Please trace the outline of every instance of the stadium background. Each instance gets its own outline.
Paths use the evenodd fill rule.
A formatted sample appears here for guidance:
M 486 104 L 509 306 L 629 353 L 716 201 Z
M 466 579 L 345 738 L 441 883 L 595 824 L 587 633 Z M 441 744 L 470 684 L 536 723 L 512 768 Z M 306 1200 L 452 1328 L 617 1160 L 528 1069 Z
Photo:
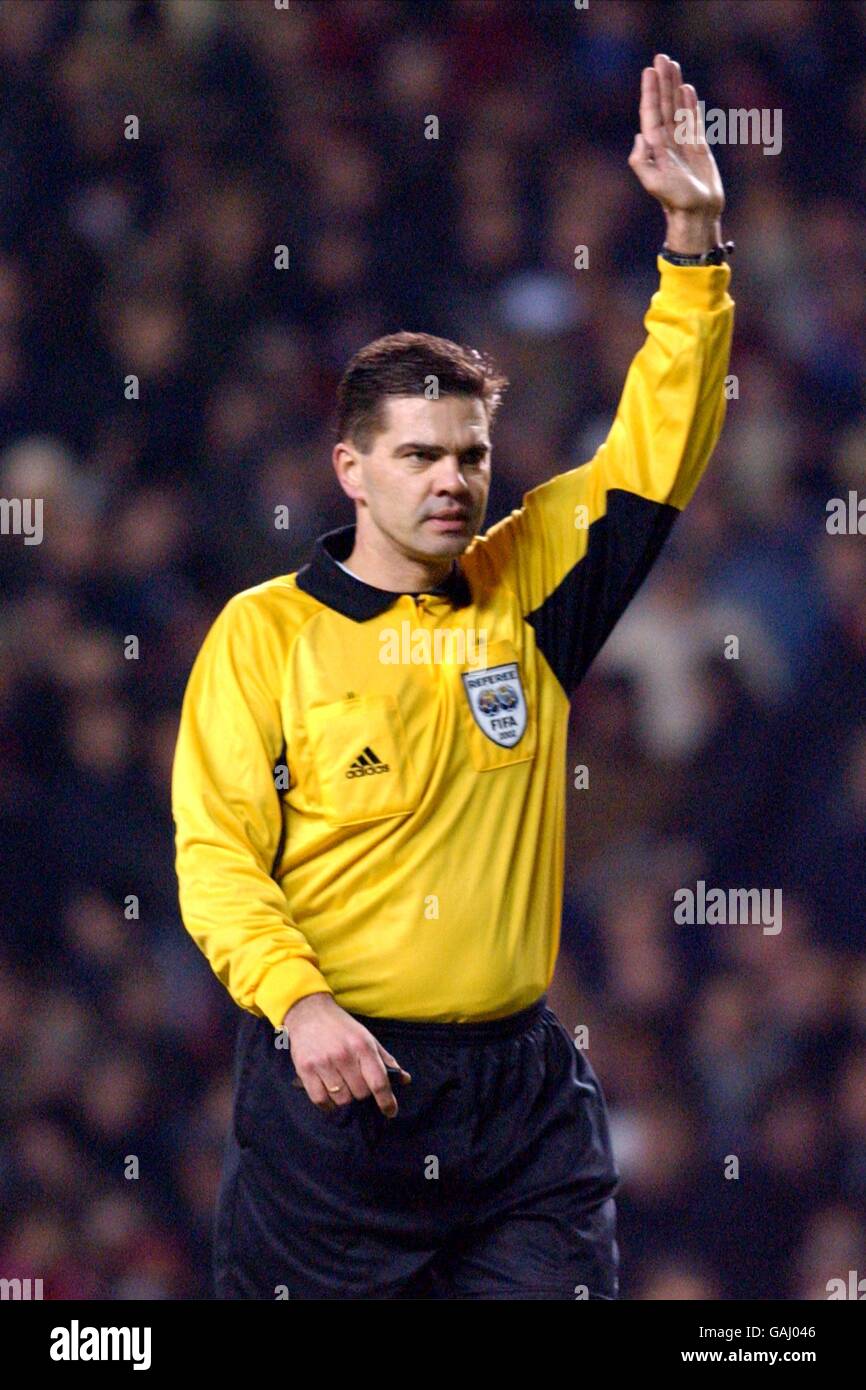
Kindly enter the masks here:
M 619 1204 L 624 1298 L 826 1298 L 826 1281 L 866 1267 L 866 539 L 826 532 L 826 501 L 866 487 L 866 4 L 791 0 L 533 4 L 365 0 L 161 2 L 0 4 L 0 496 L 45 498 L 43 544 L 0 536 L 0 821 L 3 942 L 0 964 L 0 1275 L 42 1277 L 49 1298 L 207 1297 L 210 1225 L 231 1098 L 229 1065 L 236 1010 L 179 924 L 168 781 L 179 702 L 192 658 L 216 611 L 234 591 L 302 564 L 317 533 L 353 519 L 329 466 L 333 390 L 347 356 L 372 337 L 406 326 L 489 349 L 514 382 L 496 428 L 489 524 L 519 504 L 525 489 L 589 458 L 608 428 L 656 279 L 663 217 L 628 170 L 642 67 L 661 49 L 678 58 L 707 106 L 782 110 L 782 151 L 715 146 L 728 197 L 723 231 L 736 240 L 734 357 L 739 390 L 707 477 L 655 571 L 573 702 L 562 954 L 552 999 L 567 1026 L 589 1025 L 590 1055 L 607 1094 L 624 1182 Z M 671 893 L 702 878 L 708 885 L 783 888 L 784 928 L 674 926 Z M 141 400 L 124 400 L 125 374 L 141 378 Z M 572 269 L 575 245 L 589 246 L 589 270 Z M 579 763 L 591 770 L 588 791 L 570 786 Z M 440 139 L 422 138 L 427 114 L 439 115 Z M 740 637 L 739 660 L 722 658 L 727 634 Z M 278 504 L 290 507 L 289 533 L 273 527 Z M 290 247 L 289 270 L 274 269 L 275 245 Z M 123 138 L 127 115 L 140 117 L 140 139 Z M 742 1164 L 738 1182 L 723 1176 L 730 1153 Z M 141 1162 L 138 1181 L 123 1177 L 129 1154 Z M 129 634 L 140 639 L 139 659 L 123 658 Z M 124 918 L 127 895 L 139 898 L 139 920 Z

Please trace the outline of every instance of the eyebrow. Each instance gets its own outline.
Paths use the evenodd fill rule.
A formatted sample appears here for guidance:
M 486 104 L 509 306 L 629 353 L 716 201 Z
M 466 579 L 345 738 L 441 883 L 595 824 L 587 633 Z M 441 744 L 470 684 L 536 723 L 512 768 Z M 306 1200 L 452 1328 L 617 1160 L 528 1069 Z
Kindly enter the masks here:
M 450 451 L 443 446 L 431 443 L 417 442 L 407 442 L 397 446 L 394 451 L 395 455 L 407 452 L 422 452 L 434 454 L 440 456 Z M 479 442 L 457 452 L 462 456 L 475 453 L 480 454 L 490 452 L 490 444 Z

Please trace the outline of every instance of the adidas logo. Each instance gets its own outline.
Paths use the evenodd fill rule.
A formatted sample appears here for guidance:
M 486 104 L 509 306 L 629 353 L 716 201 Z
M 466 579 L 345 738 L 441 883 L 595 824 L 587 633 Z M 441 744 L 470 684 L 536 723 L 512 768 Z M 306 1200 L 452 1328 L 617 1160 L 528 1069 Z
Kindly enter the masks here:
M 370 747 L 366 746 L 360 755 L 354 760 L 345 774 L 346 778 L 353 778 L 363 776 L 374 775 L 390 771 L 390 766 L 382 762 Z

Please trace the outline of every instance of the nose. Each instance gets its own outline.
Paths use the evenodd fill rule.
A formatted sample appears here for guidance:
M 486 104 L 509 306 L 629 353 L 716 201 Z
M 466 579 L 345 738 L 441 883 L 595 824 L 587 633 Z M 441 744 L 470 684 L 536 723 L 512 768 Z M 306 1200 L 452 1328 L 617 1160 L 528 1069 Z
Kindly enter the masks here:
M 462 469 L 458 456 L 454 454 L 444 455 L 438 460 L 434 480 L 434 493 L 465 497 L 470 496 L 470 491 L 466 476 Z

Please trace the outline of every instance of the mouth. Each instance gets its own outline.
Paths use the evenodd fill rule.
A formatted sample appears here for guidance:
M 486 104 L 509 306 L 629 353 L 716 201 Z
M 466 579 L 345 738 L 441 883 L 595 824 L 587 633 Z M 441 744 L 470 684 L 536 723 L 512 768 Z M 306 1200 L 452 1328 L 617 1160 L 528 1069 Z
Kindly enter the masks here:
M 470 524 L 469 514 L 458 512 L 440 514 L 426 519 L 428 524 L 432 525 L 440 531 L 456 531 L 465 530 Z

